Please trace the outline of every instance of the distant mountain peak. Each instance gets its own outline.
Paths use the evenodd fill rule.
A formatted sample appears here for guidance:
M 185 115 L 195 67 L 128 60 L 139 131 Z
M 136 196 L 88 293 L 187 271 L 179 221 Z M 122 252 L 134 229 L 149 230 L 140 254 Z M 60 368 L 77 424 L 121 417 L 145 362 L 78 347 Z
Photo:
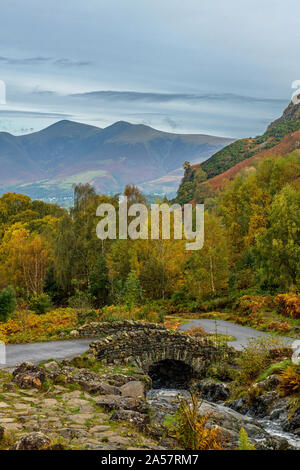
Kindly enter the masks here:
M 79 128 L 83 129 L 85 127 L 97 129 L 102 129 L 98 127 L 70 120 L 65 120 L 67 119 L 58 121 L 44 129 L 44 130 L 49 129 L 69 128 L 73 128 L 74 129 Z
M 120 120 L 106 127 L 105 129 L 115 129 L 121 131 L 124 129 L 125 130 L 126 130 L 134 126 L 134 125 L 126 121 L 124 121 Z

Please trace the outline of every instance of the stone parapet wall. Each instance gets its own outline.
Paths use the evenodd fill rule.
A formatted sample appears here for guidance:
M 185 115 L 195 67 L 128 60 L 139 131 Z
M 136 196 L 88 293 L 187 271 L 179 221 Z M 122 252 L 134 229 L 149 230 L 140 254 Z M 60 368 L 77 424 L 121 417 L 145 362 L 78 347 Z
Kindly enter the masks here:
M 141 321 L 121 320 L 123 321 L 101 322 L 94 322 L 81 326 L 78 330 L 80 336 L 90 338 L 110 336 L 119 332 L 146 331 L 148 332 L 152 330 L 166 330 L 164 326 L 158 324 Z

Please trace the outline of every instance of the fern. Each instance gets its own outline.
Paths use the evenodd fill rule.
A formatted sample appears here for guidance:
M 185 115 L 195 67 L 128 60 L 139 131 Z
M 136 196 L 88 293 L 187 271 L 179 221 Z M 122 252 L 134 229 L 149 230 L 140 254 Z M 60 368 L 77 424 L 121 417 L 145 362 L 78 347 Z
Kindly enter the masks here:
M 239 445 L 238 450 L 255 450 L 255 446 L 250 443 L 248 437 L 247 433 L 244 428 L 241 428 L 240 432 L 239 433 Z
M 279 391 L 283 396 L 294 395 L 300 395 L 300 365 L 291 365 L 284 370 L 280 375 L 280 383 L 278 387 Z

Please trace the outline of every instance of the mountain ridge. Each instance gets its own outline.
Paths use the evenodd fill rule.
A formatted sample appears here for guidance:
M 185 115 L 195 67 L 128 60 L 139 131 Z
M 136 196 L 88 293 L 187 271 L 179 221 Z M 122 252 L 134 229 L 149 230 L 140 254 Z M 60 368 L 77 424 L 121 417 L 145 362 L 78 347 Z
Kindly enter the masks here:
M 2 191 L 28 191 L 30 196 L 35 197 L 41 193 L 42 197 L 54 197 L 56 192 L 60 194 L 70 190 L 73 183 L 88 182 L 94 185 L 99 192 L 121 192 L 127 183 L 140 184 L 149 181 L 154 181 L 179 168 L 186 159 L 193 161 L 202 161 L 234 139 L 210 136 L 203 134 L 178 134 L 161 131 L 142 124 L 134 124 L 124 121 L 118 121 L 105 128 L 101 128 L 63 119 L 40 131 L 19 136 L 0 132 L 0 163 L 1 167 L 0 180 Z M 159 182 L 155 188 L 159 188 Z

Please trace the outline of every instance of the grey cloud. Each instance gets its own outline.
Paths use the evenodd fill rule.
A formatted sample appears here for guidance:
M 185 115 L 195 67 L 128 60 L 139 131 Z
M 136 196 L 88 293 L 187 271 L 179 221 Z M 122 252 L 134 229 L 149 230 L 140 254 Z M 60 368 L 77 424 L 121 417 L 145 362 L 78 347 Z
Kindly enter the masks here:
M 39 65 L 48 63 L 59 67 L 83 67 L 87 66 L 92 65 L 92 62 L 87 61 L 83 61 L 73 60 L 66 58 L 54 59 L 50 57 L 44 57 L 40 56 L 36 57 L 20 58 L 15 58 L 0 56 L 0 62 L 9 65 Z
M 50 90 L 42 90 L 37 87 L 37 88 L 34 89 L 30 94 L 42 96 L 57 96 L 59 95 L 55 92 Z
M 68 59 L 59 59 L 54 61 L 54 64 L 61 67 L 83 67 L 92 65 L 92 62 L 88 61 L 75 61 Z
M 3 117 L 22 117 L 31 118 L 29 117 L 36 118 L 43 118 L 58 119 L 62 119 L 71 118 L 72 116 L 68 114 L 61 113 L 41 112 L 36 111 L 10 110 L 1 110 L 0 108 L 0 118 Z
M 0 62 L 4 63 L 8 65 L 33 65 L 45 63 L 51 61 L 51 58 L 46 57 L 42 57 L 22 58 L 12 58 L 0 56 Z
M 96 91 L 69 95 L 74 98 L 85 98 L 115 101 L 134 102 L 157 103 L 165 103 L 178 101 L 181 102 L 187 102 L 191 104 L 206 101 L 214 101 L 246 103 L 267 103 L 286 104 L 286 100 L 260 97 L 246 96 L 229 93 L 154 93 L 127 91 L 116 91 L 104 90 L 102 91 Z
M 169 126 L 173 129 L 177 129 L 179 128 L 179 124 L 172 118 L 168 116 L 166 116 L 164 120 L 167 125 Z

